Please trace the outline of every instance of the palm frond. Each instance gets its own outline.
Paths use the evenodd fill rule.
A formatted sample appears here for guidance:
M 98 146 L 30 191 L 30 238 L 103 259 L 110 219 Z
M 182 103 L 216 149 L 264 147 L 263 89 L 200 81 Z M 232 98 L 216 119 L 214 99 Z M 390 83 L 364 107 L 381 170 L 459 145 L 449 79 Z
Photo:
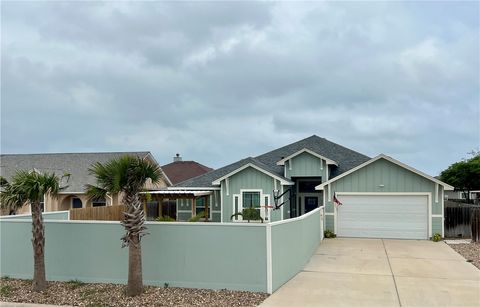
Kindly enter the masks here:
M 85 185 L 85 191 L 89 199 L 89 200 L 96 199 L 106 198 L 108 191 L 99 187 L 90 184 L 86 184 L 88 185 Z

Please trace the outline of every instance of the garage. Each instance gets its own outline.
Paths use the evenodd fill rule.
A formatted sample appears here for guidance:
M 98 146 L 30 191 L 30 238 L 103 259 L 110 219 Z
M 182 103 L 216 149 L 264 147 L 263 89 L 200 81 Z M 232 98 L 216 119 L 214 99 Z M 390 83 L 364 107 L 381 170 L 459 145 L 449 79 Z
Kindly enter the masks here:
M 337 207 L 337 235 L 341 237 L 389 238 L 412 239 L 428 239 L 429 215 L 429 200 L 427 194 L 420 195 L 403 193 L 396 195 L 383 195 L 378 193 L 366 194 L 356 194 L 343 195 L 339 193 L 338 198 L 342 204 Z

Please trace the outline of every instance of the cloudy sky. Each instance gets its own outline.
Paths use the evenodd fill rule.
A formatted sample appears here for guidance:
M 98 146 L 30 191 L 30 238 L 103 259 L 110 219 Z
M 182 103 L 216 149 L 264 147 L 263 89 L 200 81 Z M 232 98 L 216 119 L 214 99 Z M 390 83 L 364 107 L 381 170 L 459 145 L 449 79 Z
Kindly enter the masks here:
M 254 156 L 288 143 L 316 134 L 370 156 L 385 153 L 434 176 L 451 163 L 463 158 L 480 144 L 480 119 L 479 2 L 382 3 L 378 2 L 295 3 L 249 2 L 245 3 L 195 2 L 168 3 L 152 2 L 136 3 L 114 2 L 2 2 L 1 28 L 1 153 L 16 153 L 150 150 L 161 164 L 168 163 L 175 153 L 216 168 L 247 156 Z

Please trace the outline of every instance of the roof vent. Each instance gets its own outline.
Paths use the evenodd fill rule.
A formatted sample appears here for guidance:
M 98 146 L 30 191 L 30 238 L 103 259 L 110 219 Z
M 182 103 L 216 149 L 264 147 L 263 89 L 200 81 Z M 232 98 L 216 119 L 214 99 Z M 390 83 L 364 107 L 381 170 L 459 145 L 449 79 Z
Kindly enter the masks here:
M 182 158 L 178 152 L 174 158 L 173 156 L 173 161 L 176 162 L 182 161 Z

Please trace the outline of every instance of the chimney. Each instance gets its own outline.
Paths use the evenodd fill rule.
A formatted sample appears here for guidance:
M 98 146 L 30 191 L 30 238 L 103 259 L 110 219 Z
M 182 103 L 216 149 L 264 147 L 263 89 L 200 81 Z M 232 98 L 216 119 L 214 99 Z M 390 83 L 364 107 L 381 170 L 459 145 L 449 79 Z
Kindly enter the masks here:
M 178 162 L 182 161 L 182 158 L 178 152 L 174 158 L 173 156 L 173 160 L 174 162 Z

